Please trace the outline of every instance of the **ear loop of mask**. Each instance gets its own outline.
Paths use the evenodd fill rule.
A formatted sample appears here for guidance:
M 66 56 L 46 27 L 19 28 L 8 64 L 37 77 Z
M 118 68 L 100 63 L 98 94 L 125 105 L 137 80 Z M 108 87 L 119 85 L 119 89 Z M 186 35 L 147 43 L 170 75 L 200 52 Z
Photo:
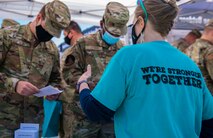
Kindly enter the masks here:
M 144 27 L 139 35 L 137 36 L 135 32 L 135 24 L 137 24 L 137 20 L 136 22 L 133 26 L 132 30 L 133 28 L 132 34 L 133 32 L 132 36 L 133 44 L 136 44 L 142 33 L 144 32 L 146 24 L 148 19 L 148 15 L 144 4 L 143 4 L 142 0 L 138 0 L 137 3 L 138 6 L 140 3 L 140 6 L 144 12 L 145 16 L 145 23 Z
M 72 39 L 73 35 L 72 36 L 71 38 L 69 38 L 70 30 L 64 38 L 65 43 L 69 45 L 70 45 Z

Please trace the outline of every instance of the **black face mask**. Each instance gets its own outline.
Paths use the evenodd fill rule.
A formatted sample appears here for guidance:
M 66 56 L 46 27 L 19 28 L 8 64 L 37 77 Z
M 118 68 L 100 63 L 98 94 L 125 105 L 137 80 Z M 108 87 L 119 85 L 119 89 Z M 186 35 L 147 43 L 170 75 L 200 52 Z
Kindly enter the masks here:
M 43 28 L 40 24 L 39 26 L 36 26 L 36 33 L 37 37 L 40 42 L 46 42 L 50 40 L 52 39 L 50 38 L 54 37 L 45 30 Z
M 136 44 L 142 33 L 144 32 L 145 26 L 144 27 L 139 35 L 137 37 L 135 30 L 135 26 L 137 22 L 134 24 L 133 23 L 132 30 L 132 40 L 133 44 Z
M 68 34 L 65 38 L 64 36 L 64 40 L 66 44 L 70 45 L 71 43 L 70 44 L 71 40 L 68 36 Z

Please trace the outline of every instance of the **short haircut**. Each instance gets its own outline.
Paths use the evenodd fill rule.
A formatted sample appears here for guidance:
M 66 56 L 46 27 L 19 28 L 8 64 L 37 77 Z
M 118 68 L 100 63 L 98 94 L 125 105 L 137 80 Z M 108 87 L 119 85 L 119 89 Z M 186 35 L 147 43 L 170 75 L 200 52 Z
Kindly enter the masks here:
M 192 35 L 196 37 L 196 38 L 200 38 L 202 34 L 200 32 L 198 29 L 194 29 L 188 33 L 190 34 L 188 35 Z
M 71 29 L 76 31 L 77 32 L 82 34 L 81 28 L 80 27 L 77 22 L 76 22 L 72 20 L 69 25 L 65 30 L 67 32 L 69 32 Z

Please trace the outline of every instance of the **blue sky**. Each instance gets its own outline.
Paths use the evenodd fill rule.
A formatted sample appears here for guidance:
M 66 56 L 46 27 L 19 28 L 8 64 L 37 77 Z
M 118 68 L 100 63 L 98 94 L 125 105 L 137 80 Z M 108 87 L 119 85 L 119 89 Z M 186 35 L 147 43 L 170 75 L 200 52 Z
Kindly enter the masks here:
M 64 41 L 64 37 L 63 33 L 62 33 L 60 38 L 55 38 L 55 37 L 52 39 L 55 43 L 57 46 Z M 93 25 L 85 24 L 79 24 L 82 30 L 82 31 L 87 28 Z M 26 24 L 30 21 L 22 20 L 15 20 L 18 22 L 22 25 Z M 0 25 L 2 23 L 2 19 L 0 19 Z

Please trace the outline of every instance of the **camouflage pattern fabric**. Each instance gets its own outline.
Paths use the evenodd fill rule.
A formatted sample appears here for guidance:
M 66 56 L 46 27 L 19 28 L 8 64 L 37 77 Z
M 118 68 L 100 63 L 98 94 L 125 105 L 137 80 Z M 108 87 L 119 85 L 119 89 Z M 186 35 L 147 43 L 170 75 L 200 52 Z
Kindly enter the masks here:
M 173 47 L 174 46 L 181 51 L 185 53 L 185 50 L 190 46 L 186 41 L 184 38 L 181 38 L 177 40 L 172 43 Z
M 59 38 L 61 33 L 62 29 L 65 29 L 69 25 L 71 17 L 69 10 L 69 8 L 62 2 L 58 0 L 53 0 L 55 1 L 50 2 L 45 5 L 45 22 L 44 29 L 52 35 Z
M 10 26 L 19 25 L 19 23 L 14 20 L 10 19 L 3 19 L 2 22 L 1 28 L 4 28 Z
M 70 120 L 67 119 L 67 124 L 73 124 L 72 131 L 65 132 L 63 133 L 67 133 L 66 138 L 70 137 L 81 138 L 90 138 L 104 137 L 103 133 L 102 124 L 92 123 L 87 120 L 85 115 L 80 106 L 79 95 L 76 91 L 76 83 L 79 77 L 83 74 L 86 69 L 86 67 L 89 63 L 91 65 L 93 70 L 92 77 L 89 84 L 92 90 L 96 84 L 99 80 L 106 66 L 111 58 L 123 45 L 121 41 L 117 42 L 115 45 L 109 46 L 103 41 L 101 35 L 103 31 L 99 31 L 93 34 L 83 37 L 78 40 L 75 46 L 68 48 L 62 58 L 64 62 L 62 69 L 62 74 L 66 83 L 70 86 L 70 90 L 69 94 L 72 93 L 72 97 L 66 101 L 69 107 L 65 109 L 67 113 L 70 112 Z M 114 136 L 113 132 L 110 132 L 113 134 L 108 135 L 109 138 Z M 64 130 L 67 130 L 64 124 Z M 111 123 L 112 130 L 113 130 L 113 126 Z
M 15 92 L 15 84 L 18 80 L 22 80 L 30 82 L 39 88 L 49 85 L 58 86 L 61 81 L 59 69 L 59 53 L 57 48 L 54 43 L 50 41 L 45 43 L 41 42 L 42 43 L 37 42 L 34 36 L 30 30 L 29 24 L 24 26 L 14 26 L 9 28 L 1 29 L 0 32 L 0 97 L 1 101 L 0 108 L 0 133 L 1 137 L 11 137 L 15 130 L 19 128 L 20 123 L 24 122 L 39 123 L 42 127 L 43 115 L 43 105 L 42 103 L 43 99 L 32 96 L 30 97 L 25 97 L 20 95 Z
M 129 12 L 127 8 L 128 7 L 126 7 L 120 3 L 116 2 L 109 2 L 106 7 L 103 17 L 104 18 L 104 22 L 105 26 L 109 32 L 115 35 L 125 35 L 127 31 L 127 27 L 126 25 L 129 19 Z
M 206 40 L 201 39 L 197 39 L 195 43 L 190 46 L 187 50 L 187 55 L 191 58 L 196 62 L 200 69 L 201 70 L 206 82 L 207 86 L 212 94 L 213 94 L 213 44 Z
M 29 25 L 23 26 L 16 25 L 18 26 L 14 26 L 0 30 L 0 97 L 1 101 L 0 108 L 0 137 L 11 137 L 15 129 L 19 128 L 19 124 L 23 122 L 39 123 L 42 128 L 43 116 L 43 109 L 42 98 L 37 98 L 32 96 L 28 97 L 21 96 L 15 92 L 15 88 L 17 81 L 22 80 L 27 81 L 33 84 L 39 88 L 41 88 L 47 85 L 51 85 L 55 87 L 60 87 L 61 78 L 60 75 L 59 52 L 57 48 L 53 42 L 43 42 L 39 43 L 31 31 Z M 65 4 L 58 0 L 54 0 L 54 1 L 47 3 L 44 8 L 45 16 L 43 28 L 52 35 L 58 37 L 60 36 L 62 30 L 68 26 L 70 21 L 70 13 L 68 8 Z

